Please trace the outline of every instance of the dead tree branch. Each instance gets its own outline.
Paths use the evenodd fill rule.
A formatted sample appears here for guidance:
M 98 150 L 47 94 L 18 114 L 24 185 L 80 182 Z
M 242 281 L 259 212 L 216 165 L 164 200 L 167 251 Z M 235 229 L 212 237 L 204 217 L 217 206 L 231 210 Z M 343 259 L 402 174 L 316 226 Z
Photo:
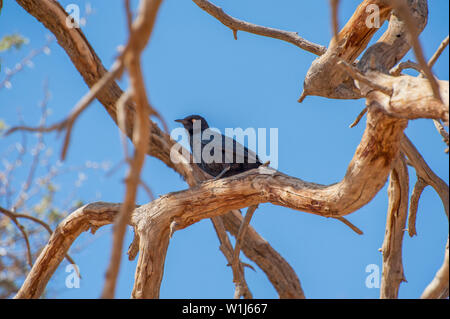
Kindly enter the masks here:
M 445 299 L 449 297 L 449 242 L 448 240 L 445 249 L 443 265 L 442 265 L 431 282 L 424 291 L 421 296 L 422 299 L 434 299 L 438 298 Z
M 16 2 L 45 25 L 55 36 L 62 47 L 68 55 L 88 86 L 92 87 L 107 72 L 94 50 L 88 42 L 80 29 L 74 29 L 66 28 L 65 21 L 67 14 L 58 2 L 45 2 L 38 4 L 31 0 L 16 0 Z M 264 271 L 279 294 L 281 298 L 303 298 L 304 296 L 297 276 L 290 265 L 250 226 L 246 236 L 246 241 L 242 248 L 247 257 L 254 261 Z M 187 183 L 192 186 L 206 179 L 203 172 L 195 165 L 190 165 L 187 160 L 176 163 L 171 160 L 171 149 L 175 142 L 166 134 L 159 129 L 157 125 L 150 125 L 150 136 L 148 154 L 159 159 L 183 176 Z M 96 96 L 113 120 L 117 124 L 117 103 L 123 92 L 115 82 L 111 82 Z M 133 133 L 135 110 L 135 105 L 129 100 L 125 105 L 126 111 L 124 132 L 131 140 Z M 228 231 L 235 235 L 233 225 L 239 222 L 239 216 L 231 213 L 224 216 L 224 223 Z
M 442 42 L 436 51 L 430 59 L 427 64 L 429 68 L 432 68 L 436 62 L 437 60 L 448 45 L 449 43 L 449 36 L 447 36 Z
M 157 15 L 161 0 L 141 0 L 138 14 L 131 27 L 131 31 L 128 43 L 124 51 L 123 60 L 130 76 L 131 89 L 131 93 L 136 105 L 136 114 L 135 129 L 132 140 L 135 146 L 135 152 L 130 164 L 130 168 L 126 181 L 126 189 L 125 198 L 119 214 L 114 226 L 112 250 L 110 263 L 106 274 L 106 278 L 102 294 L 102 298 L 113 298 L 122 254 L 123 241 L 127 224 L 129 224 L 131 214 L 134 209 L 137 191 L 141 180 L 140 173 L 144 163 L 147 150 L 150 131 L 148 118 L 152 110 L 149 105 L 141 68 L 140 57 L 142 51 L 149 41 Z M 139 234 L 142 241 L 147 239 L 143 234 Z
M 164 268 L 165 258 L 171 235 L 175 230 L 187 227 L 205 218 L 222 217 L 224 227 L 237 238 L 244 219 L 234 210 L 266 202 L 326 217 L 339 218 L 355 211 L 370 201 L 384 185 L 390 173 L 390 201 L 385 242 L 383 246 L 384 268 L 381 297 L 397 297 L 399 284 L 404 279 L 401 261 L 401 245 L 407 210 L 407 173 L 405 161 L 400 152 L 400 148 L 416 169 L 416 173 L 439 192 L 448 216 L 448 188 L 444 188 L 439 178 L 430 174 L 428 167 L 414 147 L 406 143 L 403 132 L 409 120 L 419 118 L 441 119 L 448 123 L 448 81 L 437 81 L 444 103 L 435 100 L 436 93 L 429 80 L 405 76 L 393 77 L 387 73 L 411 48 L 405 18 L 383 0 L 364 0 L 346 25 L 332 41 L 325 53 L 316 45 L 304 44 L 292 33 L 253 25 L 229 16 L 208 1 L 192 0 L 201 8 L 232 29 L 235 35 L 238 29 L 287 41 L 316 54 L 322 54 L 312 65 L 306 77 L 302 96 L 317 95 L 331 98 L 350 99 L 366 97 L 367 113 L 366 128 L 343 180 L 333 185 L 319 185 L 291 177 L 263 166 L 258 169 L 224 179 L 203 182 L 206 178 L 199 168 L 185 160 L 177 162 L 172 161 L 171 152 L 174 141 L 150 121 L 147 152 L 165 163 L 183 176 L 192 189 L 168 194 L 134 210 L 130 221 L 137 234 L 132 246 L 132 252 L 140 251 L 132 297 L 138 298 L 158 298 Z M 80 30 L 67 30 L 64 26 L 65 12 L 55 1 L 38 5 L 32 0 L 15 0 L 53 32 L 90 88 L 107 72 Z M 281 297 L 304 297 L 298 278 L 286 262 L 249 226 L 241 241 L 243 252 L 263 269 Z M 57 236 L 56 232 L 36 263 L 17 297 L 38 297 L 59 262 L 59 255 L 49 255 L 48 251 L 62 253 L 72 242 Z M 134 140 L 134 132 L 138 131 L 139 106 L 145 105 L 145 98 L 140 99 L 133 95 L 134 100 L 121 103 L 126 111 L 121 127 L 126 135 Z M 376 4 L 380 10 L 380 24 L 389 19 L 388 29 L 376 43 L 367 49 L 360 61 L 356 64 L 355 59 L 362 53 L 377 30 L 364 22 L 368 19 L 367 5 Z M 118 122 L 117 102 L 123 93 L 113 81 L 96 95 L 114 121 Z M 358 84 L 345 70 L 335 67 L 338 60 L 343 60 L 351 67 L 356 66 L 359 75 L 366 76 L 377 85 L 387 89 L 384 93 Z M 413 9 L 409 18 L 414 20 L 418 35 L 427 22 L 427 0 L 409 1 Z M 112 215 L 117 215 L 117 210 L 107 204 L 98 206 L 98 211 L 106 210 L 111 214 L 96 222 L 99 226 L 112 222 Z M 79 218 L 81 227 L 87 230 L 92 223 L 80 217 L 78 210 L 57 228 L 69 227 L 67 220 Z M 71 228 L 67 234 L 77 235 L 82 231 Z M 91 214 L 94 220 L 98 214 Z
M 90 229 L 94 233 L 99 227 L 113 223 L 114 219 L 118 213 L 120 208 L 120 204 L 96 203 L 83 206 L 64 219 L 55 230 L 41 253 L 32 268 L 15 298 L 39 298 L 43 292 L 48 282 L 58 266 L 64 258 L 73 242 L 81 233 Z
M 380 291 L 380 298 L 385 299 L 389 299 L 398 298 L 398 292 L 401 282 L 406 281 L 402 261 L 402 249 L 403 237 L 406 221 L 408 209 L 409 183 L 408 172 L 404 155 L 400 154 L 394 165 L 394 167 L 390 175 L 390 180 L 388 189 L 389 201 L 387 216 L 385 237 L 381 251 L 383 255 L 383 268 Z
M 232 260 L 231 264 L 233 268 L 237 268 L 241 266 L 240 257 L 241 245 L 251 219 L 254 213 L 258 206 L 259 205 L 253 205 L 248 208 L 245 217 L 239 229 L 238 236 L 237 234 L 234 250 L 232 256 Z M 240 299 L 241 295 L 245 298 L 251 298 L 251 295 L 248 294 L 248 288 L 242 285 L 243 280 L 239 278 L 234 278 L 236 279 L 235 284 L 236 287 L 234 295 L 234 299 Z
M 434 76 L 430 68 L 425 59 L 422 48 L 419 41 L 418 37 L 421 31 L 416 28 L 416 22 L 414 18 L 410 12 L 410 8 L 405 0 L 394 0 L 392 2 L 394 7 L 401 18 L 404 21 L 409 32 L 411 44 L 415 54 L 418 63 L 428 79 L 433 93 L 434 98 L 441 102 L 443 101 L 441 97 L 440 92 L 439 85 Z
M 222 216 L 212 217 L 211 220 L 219 239 L 220 243 L 219 247 L 222 252 L 223 253 L 232 269 L 233 275 L 233 281 L 235 284 L 235 290 L 236 292 L 239 288 L 240 294 L 245 297 L 243 298 L 250 299 L 253 297 L 251 292 L 245 280 L 244 269 L 243 263 L 239 261 L 238 263 L 233 263 L 233 248 L 227 234 L 222 220 Z
M 292 32 L 266 27 L 253 24 L 230 16 L 223 11 L 222 8 L 218 7 L 206 0 L 193 0 L 193 2 L 203 10 L 214 17 L 233 31 L 235 38 L 237 31 L 243 31 L 263 36 L 274 38 L 288 42 L 302 49 L 317 55 L 322 55 L 326 50 L 326 48 L 322 46 L 306 40 L 299 36 L 297 32 Z

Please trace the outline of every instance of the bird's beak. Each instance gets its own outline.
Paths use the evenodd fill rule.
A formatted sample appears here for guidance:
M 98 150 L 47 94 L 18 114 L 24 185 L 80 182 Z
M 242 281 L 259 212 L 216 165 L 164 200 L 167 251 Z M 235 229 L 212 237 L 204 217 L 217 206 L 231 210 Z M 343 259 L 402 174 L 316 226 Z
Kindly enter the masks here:
M 184 119 L 176 119 L 175 122 L 178 122 L 184 125 L 185 121 Z

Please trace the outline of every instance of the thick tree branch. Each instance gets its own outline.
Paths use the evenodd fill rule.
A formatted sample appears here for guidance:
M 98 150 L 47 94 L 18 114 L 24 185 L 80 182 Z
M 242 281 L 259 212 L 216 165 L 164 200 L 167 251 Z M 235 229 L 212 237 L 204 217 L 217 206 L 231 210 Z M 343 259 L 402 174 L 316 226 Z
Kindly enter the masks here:
M 386 31 L 375 44 L 368 48 L 361 59 L 357 64 L 358 69 L 364 74 L 370 68 L 386 73 L 410 50 L 411 46 L 407 36 L 408 30 L 404 23 L 391 8 L 390 2 L 382 0 L 365 0 L 358 7 L 351 18 L 339 33 L 337 43 L 333 38 L 330 42 L 327 52 L 313 62 L 305 78 L 303 92 L 298 102 L 302 102 L 307 95 L 313 95 L 341 99 L 356 99 L 364 97 L 354 83 L 353 79 L 343 70 L 335 68 L 337 61 L 342 60 L 351 65 L 366 47 L 378 28 L 371 19 L 371 10 L 367 10 L 368 6 L 375 5 L 379 8 L 379 27 L 389 18 L 389 25 Z M 415 23 L 419 32 L 426 26 L 428 10 L 426 0 L 411 0 L 407 2 L 413 10 Z
M 62 47 L 68 55 L 88 86 L 91 87 L 107 72 L 95 52 L 90 45 L 80 29 L 73 29 L 67 28 L 65 23 L 67 14 L 57 2 L 40 2 L 39 4 L 32 0 L 15 0 L 21 6 L 45 25 L 55 36 Z M 247 240 L 242 248 L 247 257 L 255 261 L 266 274 L 281 298 L 301 298 L 303 294 L 298 278 L 290 265 L 250 226 L 247 235 Z M 175 142 L 155 125 L 150 125 L 150 136 L 148 154 L 159 159 L 180 174 L 191 187 L 208 178 L 204 174 L 196 165 L 191 165 L 188 160 L 176 163 L 171 160 L 171 149 Z M 112 82 L 98 94 L 97 98 L 105 108 L 114 121 L 118 123 L 118 112 L 116 104 L 123 93 L 116 83 Z M 133 134 L 135 107 L 132 102 L 124 103 L 126 109 L 124 133 L 131 139 Z M 230 213 L 224 216 L 224 223 L 229 226 L 239 221 L 239 216 Z M 177 157 L 181 159 L 181 154 Z
M 267 202 L 327 217 L 338 217 L 351 213 L 370 201 L 385 183 L 399 152 L 404 130 L 408 119 L 423 117 L 448 119 L 448 106 L 438 105 L 427 106 L 429 101 L 425 96 L 421 102 L 408 101 L 408 113 L 402 111 L 402 105 L 391 107 L 392 101 L 383 93 L 373 91 L 368 94 L 368 110 L 366 130 L 342 181 L 328 186 L 305 182 L 264 167 L 222 180 L 209 181 L 185 191 L 169 194 L 135 210 L 132 216 L 132 223 L 138 233 L 140 251 L 133 297 L 146 298 L 159 296 L 159 289 L 162 278 L 165 258 L 170 236 L 170 226 L 175 221 L 179 228 L 186 227 L 202 219 L 223 215 L 224 226 L 236 237 L 243 218 L 230 210 Z M 336 57 L 351 64 L 365 47 L 376 30 L 367 28 L 364 23 L 367 16 L 365 9 L 369 4 L 378 4 L 380 8 L 381 22 L 388 18 L 391 10 L 382 0 L 363 2 L 339 35 L 337 43 L 332 41 L 326 54 L 313 64 L 305 82 L 305 93 L 338 98 L 358 98 L 362 96 L 351 77 L 344 72 L 335 68 Z M 15 0 L 52 31 L 90 87 L 107 72 L 79 29 L 69 30 L 65 27 L 65 11 L 55 2 L 36 3 L 30 0 Z M 290 267 L 250 226 L 242 243 L 242 251 L 264 270 L 281 297 L 303 297 L 303 292 L 297 277 Z M 390 17 L 389 28 L 376 44 L 369 48 L 357 65 L 363 75 L 380 69 L 386 72 L 393 67 L 410 48 L 405 35 L 407 31 L 402 21 L 393 13 Z M 155 125 L 150 125 L 149 154 L 158 158 L 181 174 L 192 187 L 206 178 L 198 167 L 187 162 L 174 163 L 171 159 L 171 148 L 175 143 Z M 123 93 L 114 81 L 96 96 L 117 124 L 117 101 Z M 22 290 L 22 296 L 39 296 L 34 291 L 35 287 L 44 287 L 52 271 L 43 273 L 44 277 L 34 277 L 51 256 L 47 255 L 34 266 Z M 125 133 L 132 138 L 135 123 L 136 105 L 129 101 L 123 105 L 127 109 L 125 121 Z M 409 1 L 415 8 L 418 29 L 422 30 L 426 22 L 426 0 Z M 400 82 L 392 82 L 393 97 L 397 89 Z M 380 75 L 378 80 L 386 84 L 387 79 Z M 192 203 L 192 196 L 198 197 L 198 202 Z M 400 77 L 409 85 L 410 78 Z M 275 269 L 282 264 L 283 270 Z M 426 97 L 430 90 L 426 89 Z M 448 203 L 446 209 L 448 215 Z
M 381 24 L 388 18 L 391 10 L 390 6 L 381 0 L 364 0 L 358 7 L 347 23 L 338 34 L 338 36 L 332 38 L 325 54 L 322 55 L 313 62 L 305 78 L 302 96 L 299 103 L 308 95 L 314 95 L 342 99 L 353 99 L 362 97 L 345 71 L 335 67 L 338 60 L 342 60 L 352 65 L 355 60 L 366 47 L 372 37 L 378 29 L 366 22 L 370 20 L 368 6 L 373 5 L 377 5 L 380 13 L 379 19 Z
M 33 266 L 25 281 L 14 298 L 39 298 L 43 292 L 48 282 L 58 266 L 66 255 L 70 247 L 75 240 L 81 233 L 90 229 L 94 233 L 99 227 L 113 223 L 114 219 L 118 213 L 120 208 L 120 204 L 100 203 L 92 203 L 84 206 L 78 209 L 59 224 Z

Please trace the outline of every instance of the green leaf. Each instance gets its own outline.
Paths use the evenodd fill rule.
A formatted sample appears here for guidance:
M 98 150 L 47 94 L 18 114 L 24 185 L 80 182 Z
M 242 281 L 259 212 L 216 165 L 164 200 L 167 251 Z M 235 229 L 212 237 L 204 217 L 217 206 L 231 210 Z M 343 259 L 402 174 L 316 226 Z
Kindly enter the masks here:
M 7 35 L 3 37 L 0 41 L 0 52 L 8 50 L 14 47 L 16 49 L 20 49 L 23 45 L 28 43 L 29 41 L 28 39 L 19 34 L 14 34 L 10 35 Z
M 7 127 L 7 126 L 3 119 L 0 118 L 0 132 L 6 129 Z

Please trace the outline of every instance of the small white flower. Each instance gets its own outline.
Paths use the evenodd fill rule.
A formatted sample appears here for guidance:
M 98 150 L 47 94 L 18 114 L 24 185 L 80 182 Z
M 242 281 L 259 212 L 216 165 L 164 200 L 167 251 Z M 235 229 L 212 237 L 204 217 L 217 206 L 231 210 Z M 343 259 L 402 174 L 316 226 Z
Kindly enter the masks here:
M 7 89 L 11 89 L 12 87 L 12 85 L 10 81 L 6 81 L 5 80 L 4 85 Z

